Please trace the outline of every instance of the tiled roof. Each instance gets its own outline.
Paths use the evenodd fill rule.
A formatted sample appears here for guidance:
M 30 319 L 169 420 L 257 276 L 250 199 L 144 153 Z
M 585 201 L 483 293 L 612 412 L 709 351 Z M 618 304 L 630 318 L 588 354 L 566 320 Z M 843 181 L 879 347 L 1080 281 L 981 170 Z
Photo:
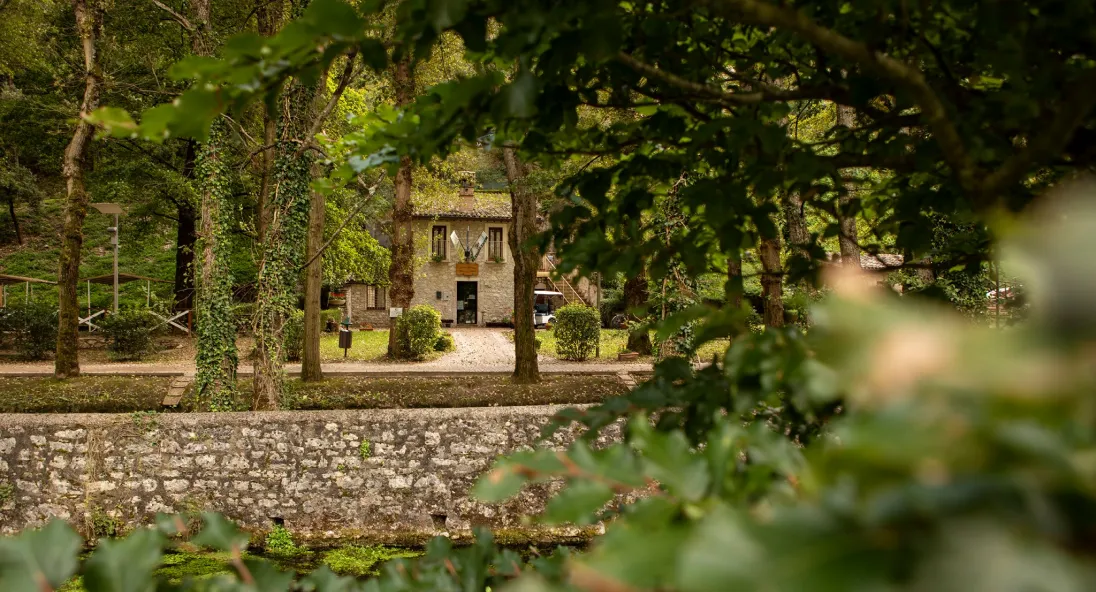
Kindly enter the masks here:
M 469 210 L 462 208 L 462 198 L 457 195 L 448 196 L 440 200 L 436 199 L 428 204 L 414 203 L 414 210 L 413 217 L 418 218 L 446 218 L 507 220 L 511 219 L 511 200 L 508 192 L 500 192 L 477 190 L 474 199 L 473 207 Z

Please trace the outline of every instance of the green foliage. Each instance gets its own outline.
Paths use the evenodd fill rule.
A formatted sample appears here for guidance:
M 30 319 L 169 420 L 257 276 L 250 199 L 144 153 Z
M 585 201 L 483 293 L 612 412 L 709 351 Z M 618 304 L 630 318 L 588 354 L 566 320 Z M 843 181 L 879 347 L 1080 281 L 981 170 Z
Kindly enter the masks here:
M 395 329 L 400 343 L 400 350 L 408 357 L 412 359 L 421 359 L 434 349 L 437 342 L 441 326 L 441 317 L 439 312 L 430 305 L 417 305 L 405 311 L 401 316 L 396 319 Z
M 283 329 L 283 334 L 285 359 L 289 361 L 299 361 L 304 347 L 304 312 L 300 309 L 291 311 L 286 319 Z
M 593 354 L 600 338 L 600 316 L 597 310 L 580 304 L 570 304 L 560 308 L 556 312 L 556 324 L 552 331 L 556 342 L 557 351 L 563 359 L 583 361 Z
M 371 450 L 371 446 L 370 441 L 364 440 L 359 444 L 359 455 L 362 460 L 364 460 L 370 457 L 372 453 Z
M 229 200 L 228 172 L 224 152 L 226 140 L 223 125 L 219 123 L 211 130 L 208 141 L 201 147 L 197 157 L 195 173 L 210 219 L 210 232 L 200 236 L 196 246 L 195 300 L 197 349 L 195 387 L 203 407 L 213 411 L 228 411 L 234 409 L 238 355 L 235 342 L 237 327 L 232 298 L 233 276 L 228 260 L 233 240 L 231 229 L 232 206 Z M 207 261 L 202 253 L 208 248 L 213 256 Z
M 44 302 L 33 300 L 26 303 L 15 303 L 0 310 L 0 326 L 10 339 L 15 350 L 24 360 L 42 360 L 55 348 L 57 336 L 57 312 L 56 308 Z
M 322 560 L 323 564 L 328 567 L 335 573 L 342 576 L 363 577 L 380 575 L 380 564 L 396 558 L 408 558 L 420 556 L 421 552 L 377 546 L 364 547 L 352 545 L 339 548 L 325 553 Z
M 444 331 L 439 333 L 434 344 L 434 350 L 440 352 L 449 352 L 455 349 L 454 337 L 449 333 Z
M 116 315 L 109 315 L 100 322 L 104 335 L 111 341 L 108 347 L 112 360 L 140 360 L 154 352 L 153 329 L 159 324 L 158 319 L 146 310 L 140 309 L 123 309 Z
M 282 524 L 275 524 L 271 531 L 267 534 L 264 545 L 264 549 L 269 553 L 281 555 L 292 555 L 297 553 L 299 549 L 294 541 L 290 532 Z

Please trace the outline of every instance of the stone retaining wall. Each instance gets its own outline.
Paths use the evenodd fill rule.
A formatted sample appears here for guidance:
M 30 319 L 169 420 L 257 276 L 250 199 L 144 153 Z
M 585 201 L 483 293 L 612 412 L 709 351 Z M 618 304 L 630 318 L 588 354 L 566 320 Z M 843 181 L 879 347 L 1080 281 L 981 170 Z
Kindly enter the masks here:
M 559 407 L 500 407 L 492 408 L 193 414 L 112 414 L 0 415 L 0 534 L 10 534 L 58 515 L 90 535 L 147 523 L 159 512 L 219 511 L 257 534 L 281 522 L 303 540 L 367 540 L 381 542 L 409 542 L 444 532 L 459 534 L 479 524 L 505 530 L 521 527 L 523 517 L 541 511 L 552 487 L 533 488 L 503 505 L 487 505 L 470 499 L 469 488 L 500 454 L 535 444 L 540 428 Z M 575 431 L 561 431 L 547 444 L 561 448 L 574 438 Z

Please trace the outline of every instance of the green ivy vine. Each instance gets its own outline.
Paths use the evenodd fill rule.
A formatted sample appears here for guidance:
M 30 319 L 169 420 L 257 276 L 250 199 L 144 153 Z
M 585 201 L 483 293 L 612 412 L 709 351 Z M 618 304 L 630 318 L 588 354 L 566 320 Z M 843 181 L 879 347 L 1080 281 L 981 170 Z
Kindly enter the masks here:
M 255 318 L 255 345 L 257 354 L 253 408 L 269 408 L 281 405 L 285 384 L 283 330 L 287 317 L 296 307 L 299 270 L 303 260 L 303 246 L 306 240 L 310 194 L 311 170 L 315 155 L 308 151 L 300 152 L 300 143 L 284 138 L 276 146 L 277 156 L 273 169 L 274 188 L 269 203 L 270 217 L 262 248 L 257 285 L 257 298 Z M 280 137 L 292 136 L 292 130 L 283 129 Z
M 203 407 L 215 411 L 227 411 L 235 409 L 238 354 L 235 343 L 236 327 L 232 310 L 232 290 L 233 278 L 229 264 L 232 246 L 230 227 L 233 212 L 228 188 L 229 174 L 221 153 L 225 140 L 222 124 L 214 123 L 209 138 L 197 155 L 195 174 L 203 201 L 201 209 L 208 209 L 210 225 L 200 230 L 197 244 L 198 254 L 195 258 L 197 292 L 195 300 L 197 327 L 196 391 Z M 207 263 L 203 254 L 208 246 L 213 255 Z

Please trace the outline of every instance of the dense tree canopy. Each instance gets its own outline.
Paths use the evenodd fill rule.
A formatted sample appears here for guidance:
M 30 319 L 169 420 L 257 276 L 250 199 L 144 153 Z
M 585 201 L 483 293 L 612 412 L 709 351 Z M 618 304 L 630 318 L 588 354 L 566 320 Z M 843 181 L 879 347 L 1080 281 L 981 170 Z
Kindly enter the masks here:
M 685 354 L 711 339 L 732 337 L 726 353 L 702 368 L 676 356 L 659 363 L 653 378 L 627 396 L 559 416 L 594 430 L 625 424 L 625 441 L 597 451 L 582 441 L 563 453 L 533 450 L 505 461 L 482 481 L 478 493 L 491 500 L 513 495 L 530 481 L 565 480 L 544 521 L 582 524 L 612 520 L 588 552 L 527 574 L 486 540 L 459 553 L 440 543 L 418 569 L 395 571 L 369 589 L 481 589 L 517 577 L 536 590 L 919 589 L 1082 589 L 1093 575 L 1093 422 L 1091 406 L 1091 262 L 1075 256 L 1091 250 L 1092 217 L 1083 203 L 1021 224 L 1048 189 L 1092 169 L 1096 72 L 1092 3 L 1060 0 L 993 2 L 690 0 L 627 2 L 603 0 L 415 0 L 352 3 L 313 0 L 273 35 L 245 32 L 226 39 L 218 54 L 179 58 L 169 70 L 182 94 L 155 107 L 110 96 L 90 120 L 103 127 L 109 146 L 135 145 L 152 155 L 227 126 L 241 168 L 249 167 L 260 107 L 280 106 L 285 92 L 360 67 L 364 83 L 353 86 L 338 124 L 299 132 L 281 154 L 308 154 L 325 169 L 311 187 L 327 196 L 332 217 L 348 216 L 373 195 L 399 200 L 413 169 L 447 182 L 451 164 L 482 144 L 504 155 L 514 196 L 537 198 L 549 223 L 519 249 L 554 249 L 563 272 L 646 278 L 666 316 L 655 325 L 660 342 L 679 341 Z M 801 316 L 789 315 L 786 298 L 818 299 L 831 253 L 841 252 L 843 268 L 859 268 L 857 253 L 903 255 L 892 267 L 910 287 L 929 287 L 970 312 L 985 310 L 985 272 L 1010 249 L 1034 263 L 1044 279 L 1033 322 L 1003 335 L 917 301 L 874 295 L 859 282 L 831 280 L 838 297 Z M 366 226 L 332 241 L 335 252 L 373 252 Z M 752 331 L 742 296 L 758 286 L 765 329 Z M 372 264 L 333 266 L 329 279 L 380 273 Z M 1076 201 L 1091 201 L 1091 187 L 1080 187 Z M 278 240 L 264 254 L 290 249 Z

